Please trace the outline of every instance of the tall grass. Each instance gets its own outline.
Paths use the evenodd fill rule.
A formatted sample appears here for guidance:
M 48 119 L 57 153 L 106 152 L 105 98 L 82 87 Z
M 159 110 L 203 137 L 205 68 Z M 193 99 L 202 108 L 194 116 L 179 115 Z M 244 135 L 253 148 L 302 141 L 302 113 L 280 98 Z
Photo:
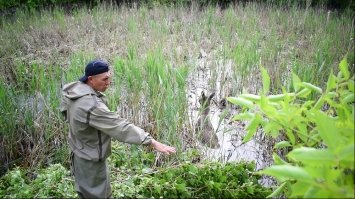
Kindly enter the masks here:
M 63 131 L 67 129 L 61 121 L 59 113 L 57 109 L 59 105 L 59 99 L 60 77 L 61 71 L 60 67 L 45 67 L 35 64 L 27 66 L 21 63 L 16 69 L 16 85 L 2 85 L 0 92 L 2 118 L 0 119 L 1 127 L 2 160 L 4 160 L 2 171 L 13 164 L 21 162 L 24 166 L 31 167 L 64 159 L 67 153 Z
M 175 67 L 165 61 L 161 49 L 156 49 L 148 52 L 146 58 L 137 58 L 136 52 L 136 48 L 129 48 L 128 59 L 117 58 L 114 63 L 114 89 L 110 94 L 113 99 L 118 97 L 121 101 L 118 110 L 122 115 L 129 118 L 141 126 L 149 124 L 153 124 L 153 135 L 166 142 L 176 146 L 181 146 L 180 139 L 175 139 L 180 137 L 179 132 L 181 133 L 187 119 L 186 108 L 186 102 L 185 85 L 188 69 L 186 66 Z
M 209 90 L 213 90 L 217 85 L 221 71 L 228 79 L 224 81 L 225 94 L 234 95 L 239 94 L 245 88 L 257 93 L 261 84 L 259 69 L 260 64 L 267 69 L 272 80 L 272 92 L 279 91 L 284 85 L 287 89 L 291 83 L 286 81 L 292 72 L 298 74 L 302 80 L 323 86 L 330 70 L 337 70 L 337 65 L 344 55 L 348 54 L 352 72 L 354 72 L 354 18 L 353 14 L 349 12 L 339 13 L 322 9 L 291 7 L 285 8 L 269 5 L 252 4 L 236 5 L 223 9 L 216 7 L 200 8 L 194 5 L 187 7 L 170 7 L 164 6 L 131 8 L 123 6 L 118 8 L 107 5 L 100 5 L 92 9 L 81 8 L 68 13 L 62 8 L 39 12 L 18 11 L 14 17 L 0 19 L 0 36 L 1 40 L 0 59 L 1 145 L 1 161 L 7 164 L 18 163 L 33 166 L 43 163 L 66 161 L 67 153 L 66 139 L 67 127 L 62 120 L 58 108 L 61 87 L 65 83 L 77 80 L 83 73 L 86 63 L 93 58 L 103 58 L 109 62 L 113 70 L 113 85 L 107 92 L 110 108 L 140 126 L 153 124 L 152 134 L 167 143 L 183 148 L 182 135 L 192 134 L 192 128 L 188 125 L 186 77 L 195 71 L 201 50 L 207 54 L 210 61 L 211 75 Z

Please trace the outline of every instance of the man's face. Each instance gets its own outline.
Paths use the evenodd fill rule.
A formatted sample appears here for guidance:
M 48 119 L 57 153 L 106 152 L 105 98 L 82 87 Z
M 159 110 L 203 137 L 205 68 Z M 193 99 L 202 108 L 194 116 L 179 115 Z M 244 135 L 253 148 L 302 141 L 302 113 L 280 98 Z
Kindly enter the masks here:
M 103 92 L 108 88 L 111 82 L 111 74 L 109 70 L 108 72 L 102 73 L 97 75 L 91 76 L 88 77 L 88 81 L 87 84 L 91 86 L 94 90 L 98 91 Z

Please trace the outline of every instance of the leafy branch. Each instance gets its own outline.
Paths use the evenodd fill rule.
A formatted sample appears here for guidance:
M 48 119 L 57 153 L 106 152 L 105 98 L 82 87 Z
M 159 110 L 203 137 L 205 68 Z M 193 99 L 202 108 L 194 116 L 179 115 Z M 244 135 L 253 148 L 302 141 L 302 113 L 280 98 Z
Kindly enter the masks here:
M 265 134 L 282 140 L 275 144 L 274 149 L 280 150 L 286 147 L 293 149 L 286 155 L 285 160 L 274 153 L 274 165 L 257 173 L 273 176 L 278 179 L 280 184 L 269 197 L 275 197 L 283 192 L 289 197 L 329 197 L 354 198 L 354 91 L 354 78 L 349 71 L 346 58 L 339 63 L 339 72 L 336 77 L 331 71 L 328 79 L 325 90 L 307 82 L 302 82 L 296 74 L 292 75 L 293 88 L 294 92 L 288 92 L 284 90 L 282 94 L 274 95 L 267 95 L 270 89 L 270 78 L 266 70 L 261 66 L 263 86 L 261 95 L 243 94 L 237 97 L 229 97 L 228 102 L 244 107 L 244 111 L 232 118 L 236 120 L 250 121 L 246 128 L 247 133 L 242 142 L 248 142 L 255 134 L 259 126 L 263 129 Z M 286 137 L 281 137 L 282 133 L 286 133 Z

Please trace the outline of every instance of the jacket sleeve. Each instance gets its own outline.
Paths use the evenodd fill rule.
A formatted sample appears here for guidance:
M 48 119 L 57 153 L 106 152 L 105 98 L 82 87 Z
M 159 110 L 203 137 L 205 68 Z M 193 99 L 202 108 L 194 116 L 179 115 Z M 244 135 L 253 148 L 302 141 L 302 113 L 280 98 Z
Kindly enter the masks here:
M 109 110 L 105 104 L 99 101 L 97 105 L 90 110 L 89 110 L 87 118 L 90 126 L 91 126 L 112 137 L 113 138 L 125 143 L 136 144 L 148 145 L 152 142 L 152 137 L 142 129 L 127 121 L 126 119 L 122 118 L 117 114 Z
M 61 114 L 62 112 L 62 116 L 63 116 L 65 121 L 68 122 L 67 113 L 67 105 L 68 107 L 67 103 L 69 102 L 67 102 L 68 98 L 67 100 L 64 96 L 61 98 L 60 107 L 59 107 Z

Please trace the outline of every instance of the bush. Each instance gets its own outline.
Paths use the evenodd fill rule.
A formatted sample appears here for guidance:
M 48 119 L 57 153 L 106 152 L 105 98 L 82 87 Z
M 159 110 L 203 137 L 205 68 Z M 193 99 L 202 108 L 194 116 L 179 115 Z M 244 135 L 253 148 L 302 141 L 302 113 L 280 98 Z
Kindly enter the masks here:
M 278 95 L 268 95 L 270 80 L 266 70 L 262 68 L 263 84 L 263 90 L 261 96 L 246 94 L 240 96 L 227 98 L 231 102 L 245 107 L 244 112 L 234 117 L 235 120 L 246 120 L 250 122 L 246 128 L 248 132 L 243 142 L 249 141 L 259 126 L 263 127 L 265 134 L 282 140 L 274 145 L 274 165 L 260 172 L 260 174 L 266 174 L 276 177 L 279 181 L 280 185 L 271 196 L 275 196 L 285 191 L 287 197 L 324 198 L 354 198 L 354 90 L 354 78 L 349 71 L 346 58 L 339 65 L 340 71 L 337 76 L 331 73 L 328 79 L 327 86 L 325 90 L 306 82 L 302 82 L 297 75 L 293 74 L 293 81 L 294 93 L 285 92 Z M 284 159 L 277 154 L 281 151 L 290 151 Z M 314 92 L 315 99 L 309 99 L 310 92 Z

